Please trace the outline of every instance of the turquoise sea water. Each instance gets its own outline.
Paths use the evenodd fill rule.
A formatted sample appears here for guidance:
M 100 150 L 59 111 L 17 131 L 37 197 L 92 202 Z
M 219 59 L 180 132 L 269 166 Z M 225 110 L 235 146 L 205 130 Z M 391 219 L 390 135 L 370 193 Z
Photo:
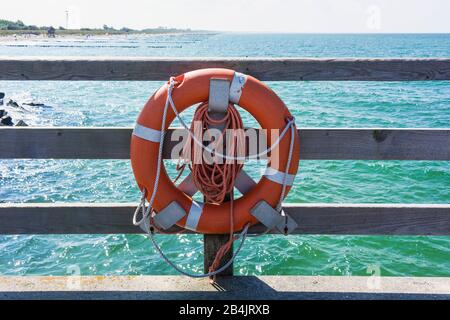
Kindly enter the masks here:
M 0 43 L 1 55 L 66 55 L 173 56 L 362 57 L 450 57 L 450 35 L 349 35 L 198 34 L 176 36 L 132 37 L 115 39 L 33 40 Z M 374 268 L 380 268 L 381 275 L 416 276 L 450 276 L 450 237 L 312 236 L 266 236 L 247 241 L 235 265 L 236 273 L 243 274 L 356 275 L 365 275 Z M 290 107 L 299 127 L 450 127 L 450 82 L 267 82 Z M 405 161 L 302 161 L 294 189 L 287 198 L 288 202 L 386 203 L 450 203 L 450 164 L 445 162 Z M 143 235 L 63 235 L 33 236 L 0 236 L 0 274 L 16 274 L 65 275 L 77 264 L 83 274 L 170 274 L 174 273 L 160 258 Z M 163 82 L 3 82 L 0 88 L 11 99 L 44 103 L 51 107 L 30 107 L 21 111 L 10 110 L 14 119 L 23 119 L 31 125 L 48 126 L 132 126 L 144 102 Z M 0 160 L 0 202 L 135 202 L 139 196 L 128 161 L 108 160 Z M 194 271 L 202 271 L 202 236 L 179 235 L 174 237 L 159 236 L 162 246 L 176 262 Z M 252 162 L 245 167 L 257 179 L 263 165 Z M 166 162 L 170 172 L 174 174 L 174 163 Z M 192 115 L 192 110 L 188 110 L 185 117 Z M 246 116 L 247 124 L 252 121 Z

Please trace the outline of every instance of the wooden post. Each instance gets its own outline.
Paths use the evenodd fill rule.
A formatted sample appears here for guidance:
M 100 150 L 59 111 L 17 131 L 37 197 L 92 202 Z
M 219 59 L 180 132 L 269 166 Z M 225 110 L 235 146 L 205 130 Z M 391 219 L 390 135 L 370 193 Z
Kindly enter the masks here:
M 229 100 L 230 82 L 226 79 L 215 79 L 211 78 L 209 91 L 208 108 L 209 115 L 214 119 L 219 120 L 226 116 Z M 206 234 L 204 236 L 204 272 L 208 273 L 210 267 L 214 260 L 219 249 L 229 241 L 229 234 L 210 235 Z M 229 262 L 232 257 L 233 251 L 232 246 L 229 251 L 224 256 L 218 268 Z M 230 266 L 216 276 L 229 276 L 233 275 L 233 263 Z M 219 123 L 221 124 L 211 125 L 210 128 L 215 128 L 221 130 L 225 129 L 225 124 Z M 226 194 L 224 201 L 228 201 L 231 199 L 230 194 Z
M 213 262 L 217 252 L 221 246 L 225 244 L 229 239 L 229 234 L 218 234 L 220 235 L 212 234 L 204 234 L 204 272 L 207 273 L 211 264 Z M 233 263 L 222 272 L 216 276 L 233 276 Z M 226 263 L 232 258 L 233 252 L 233 247 L 231 247 L 228 253 L 223 257 L 222 262 L 219 267 L 224 265 Z
M 214 260 L 217 252 L 220 248 L 222 246 L 228 242 L 229 238 L 229 234 L 204 234 L 204 271 L 205 273 L 209 272 L 209 268 Z M 230 250 L 225 254 L 219 267 L 219 268 L 229 261 L 232 257 L 233 253 L 233 246 L 231 246 Z M 231 265 L 222 272 L 216 276 L 233 276 L 233 262 Z M 230 196 L 226 194 L 225 201 L 230 201 Z

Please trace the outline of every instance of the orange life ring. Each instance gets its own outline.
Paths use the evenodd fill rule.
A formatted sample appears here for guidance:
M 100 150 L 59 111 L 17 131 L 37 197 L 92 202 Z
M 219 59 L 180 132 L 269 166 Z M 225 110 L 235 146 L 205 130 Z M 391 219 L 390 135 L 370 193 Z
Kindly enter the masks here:
M 198 70 L 186 73 L 175 78 L 177 85 L 171 96 L 179 113 L 191 106 L 208 100 L 210 79 L 215 78 L 227 79 L 231 82 L 230 93 L 230 102 L 237 104 L 249 112 L 259 123 L 263 129 L 276 129 L 283 130 L 286 125 L 286 119 L 292 118 L 288 109 L 279 97 L 267 86 L 253 77 L 238 73 L 232 70 L 215 68 Z M 273 207 L 277 205 L 282 189 L 282 181 L 285 176 L 287 184 L 286 195 L 289 190 L 298 169 L 299 155 L 299 137 L 295 134 L 292 158 L 290 168 L 286 169 L 291 136 L 290 130 L 269 155 L 269 164 L 268 171 L 252 189 L 240 198 L 234 201 L 234 231 L 240 231 L 248 222 L 252 225 L 258 222 L 255 217 L 251 215 L 250 211 L 259 201 L 263 200 Z M 168 91 L 168 85 L 164 85 L 154 93 L 144 107 L 139 116 L 131 140 L 131 162 L 136 181 L 141 191 L 146 189 L 148 198 L 155 182 L 161 124 Z M 162 164 L 159 186 L 152 206 L 157 213 L 175 200 L 184 209 L 187 214 L 177 222 L 178 226 L 196 231 L 200 233 L 221 234 L 229 232 L 230 228 L 230 202 L 225 202 L 219 205 L 207 203 L 203 204 L 196 202 L 189 196 L 182 192 L 171 180 Z M 165 127 L 167 129 L 175 117 L 174 111 L 169 108 L 167 112 Z M 273 167 L 274 161 L 271 154 L 277 154 L 279 159 L 277 167 Z M 266 145 L 270 146 L 271 140 Z

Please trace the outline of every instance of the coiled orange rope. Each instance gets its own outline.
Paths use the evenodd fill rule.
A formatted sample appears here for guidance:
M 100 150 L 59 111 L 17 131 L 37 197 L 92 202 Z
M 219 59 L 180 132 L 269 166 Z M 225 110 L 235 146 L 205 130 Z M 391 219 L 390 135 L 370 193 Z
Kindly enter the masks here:
M 177 166 L 179 173 L 177 179 L 180 177 L 187 164 L 192 173 L 193 180 L 198 190 L 202 192 L 207 203 L 221 204 L 229 198 L 230 204 L 230 237 L 227 243 L 222 246 L 218 251 L 214 260 L 209 269 L 209 273 L 215 271 L 219 266 L 224 256 L 230 249 L 233 243 L 237 238 L 233 236 L 234 217 L 233 214 L 233 191 L 236 178 L 243 165 L 242 161 L 232 160 L 225 160 L 212 155 L 213 159 L 205 159 L 202 148 L 195 148 L 193 139 L 189 136 L 186 144 L 183 149 L 182 156 Z M 237 109 L 232 103 L 228 106 L 226 115 L 221 119 L 216 119 L 212 118 L 208 111 L 208 103 L 205 102 L 197 107 L 190 129 L 195 135 L 202 139 L 205 131 L 209 129 L 213 129 L 222 128 L 220 137 L 210 144 L 211 149 L 218 151 L 222 150 L 221 147 L 225 147 L 227 155 L 234 156 L 242 156 L 241 152 L 245 149 L 245 139 L 243 122 Z M 200 155 L 196 154 L 197 150 L 203 153 Z M 227 144 L 224 146 L 224 140 Z

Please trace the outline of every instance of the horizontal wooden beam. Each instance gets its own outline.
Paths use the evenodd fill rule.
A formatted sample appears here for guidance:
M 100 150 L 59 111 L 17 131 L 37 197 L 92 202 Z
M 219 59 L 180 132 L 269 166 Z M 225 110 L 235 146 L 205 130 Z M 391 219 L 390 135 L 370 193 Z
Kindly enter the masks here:
M 450 160 L 450 129 L 348 129 L 305 128 L 299 130 L 301 148 L 300 155 L 302 160 Z M 132 128 L 64 128 L 0 127 L 0 135 L 2 143 L 2 150 L 0 154 L 0 159 L 38 159 L 42 158 L 63 159 L 129 159 L 129 147 Z M 166 137 L 164 155 L 166 159 L 171 157 L 171 151 L 180 139 L 178 134 L 174 135 L 176 129 L 170 129 Z
M 155 300 L 200 299 L 204 300 L 241 299 L 245 300 L 298 299 L 431 299 L 450 299 L 450 277 L 389 277 L 357 276 L 243 276 L 218 278 L 216 283 L 212 284 L 208 279 L 196 279 L 178 276 L 75 276 L 0 276 L 0 299 L 142 299 Z M 178 315 L 179 307 L 172 311 L 167 310 L 166 316 Z
M 296 220 L 299 226 L 294 233 L 298 234 L 363 235 L 450 235 L 450 204 L 286 204 L 283 209 Z M 91 204 L 75 203 L 53 204 L 31 204 L 0 204 L 0 234 L 119 234 L 126 233 L 130 234 L 143 233 L 140 229 L 132 225 L 131 220 L 136 205 L 128 203 L 120 204 Z M 251 228 L 251 233 L 259 233 L 265 230 L 263 226 L 258 225 Z
M 203 68 L 219 67 L 233 69 L 253 76 L 264 81 L 287 81 L 320 80 L 333 81 L 337 80 L 374 81 L 405 81 L 428 80 L 450 80 L 450 58 L 398 58 L 394 59 L 378 58 L 374 59 L 354 58 L 337 58 L 333 59 L 319 58 L 170 58 L 104 57 L 8 57 L 2 56 L 0 60 L 0 80 L 168 80 L 170 76 L 174 76 L 192 70 Z

